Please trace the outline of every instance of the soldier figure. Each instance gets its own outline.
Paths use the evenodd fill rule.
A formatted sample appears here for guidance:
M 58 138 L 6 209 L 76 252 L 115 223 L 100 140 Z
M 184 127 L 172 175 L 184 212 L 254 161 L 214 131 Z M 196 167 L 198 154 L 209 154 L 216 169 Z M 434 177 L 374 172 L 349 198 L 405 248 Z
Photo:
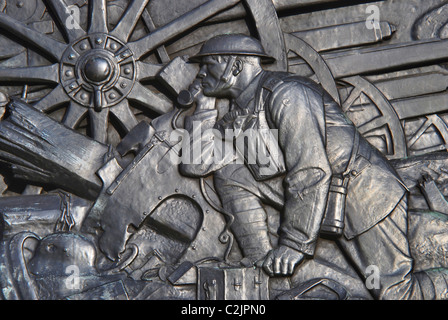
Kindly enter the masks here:
M 191 131 L 191 137 L 195 137 L 193 130 L 201 130 L 201 159 L 192 159 L 192 163 L 182 163 L 179 168 L 184 175 L 202 177 L 213 173 L 215 186 L 225 209 L 233 215 L 232 231 L 246 258 L 261 265 L 270 276 L 290 276 L 304 259 L 313 257 L 318 237 L 324 232 L 334 234 L 338 244 L 360 275 L 366 278 L 368 267 L 374 265 L 380 270 L 381 287 L 370 290 L 375 299 L 431 299 L 444 298 L 447 287 L 448 274 L 443 270 L 413 273 L 413 260 L 411 256 L 407 236 L 407 188 L 388 161 L 358 133 L 354 125 L 344 115 L 341 108 L 320 86 L 308 79 L 290 74 L 263 70 L 261 64 L 272 61 L 257 40 L 243 35 L 222 35 L 211 39 L 204 44 L 198 55 L 191 60 L 202 63 L 198 76 L 202 81 L 202 90 L 196 97 L 196 111 L 186 119 L 185 127 Z M 210 161 L 215 155 L 213 131 L 207 129 L 235 129 L 243 132 L 249 128 L 258 129 L 267 125 L 278 133 L 278 161 L 270 163 L 273 170 L 268 174 L 262 174 L 261 166 L 236 163 L 234 154 L 222 157 L 222 161 Z M 268 235 L 267 216 L 263 204 L 269 204 L 281 210 L 278 247 L 273 249 Z M 231 101 L 229 112 L 219 120 L 214 98 L 225 98 Z M 201 121 L 199 129 L 191 124 Z M 269 152 L 273 153 L 272 146 L 268 146 Z

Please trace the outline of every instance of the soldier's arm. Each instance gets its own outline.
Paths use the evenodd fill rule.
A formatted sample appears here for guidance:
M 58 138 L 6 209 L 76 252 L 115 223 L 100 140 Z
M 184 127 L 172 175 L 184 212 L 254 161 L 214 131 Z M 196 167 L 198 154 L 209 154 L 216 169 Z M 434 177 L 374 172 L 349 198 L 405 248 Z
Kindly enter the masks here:
M 285 204 L 280 227 L 280 237 L 279 244 L 287 246 L 310 256 L 314 254 L 315 246 L 326 206 L 327 195 L 331 178 L 331 168 L 326 152 L 326 137 L 324 108 L 321 95 L 313 90 L 292 82 L 284 84 L 275 91 L 271 99 L 269 113 L 278 130 L 279 143 L 284 153 L 287 172 L 284 182 L 285 188 Z

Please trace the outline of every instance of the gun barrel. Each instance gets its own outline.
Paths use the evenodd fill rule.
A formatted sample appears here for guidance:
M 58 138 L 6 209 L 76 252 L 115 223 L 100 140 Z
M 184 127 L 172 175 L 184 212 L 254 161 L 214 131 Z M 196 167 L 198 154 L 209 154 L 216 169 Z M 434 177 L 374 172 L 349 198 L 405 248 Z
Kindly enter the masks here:
M 409 119 L 430 114 L 447 112 L 448 108 L 448 93 L 445 92 L 443 93 L 426 96 L 423 96 L 405 99 L 401 99 L 397 100 L 391 102 L 393 107 L 397 113 L 400 120 Z
M 384 95 L 390 102 L 400 120 L 410 119 L 435 113 L 445 113 L 448 109 L 448 92 L 446 91 L 448 86 L 448 74 L 441 72 L 428 73 L 418 74 L 410 76 L 406 76 L 374 82 L 374 84 Z M 349 108 L 352 110 L 359 110 L 373 107 L 372 103 L 363 100 L 361 104 L 354 104 Z M 343 101 L 350 95 L 350 90 L 346 88 L 340 88 L 339 92 Z
M 391 79 L 381 80 L 374 83 L 377 88 L 386 96 L 388 100 L 394 100 L 432 94 L 443 92 L 448 88 L 448 74 L 440 72 L 429 72 L 409 76 L 405 76 Z
M 177 8 L 176 4 L 179 0 L 151 0 L 148 5 L 149 11 L 152 16 L 157 19 L 154 24 L 158 27 L 166 24 L 174 19 L 178 18 L 181 14 L 186 12 L 180 11 L 172 11 L 166 10 L 166 8 L 173 7 Z M 295 0 L 272 0 L 273 4 L 277 12 L 287 11 L 292 10 L 309 7 L 324 5 L 337 2 L 340 0 L 303 0 L 299 1 Z M 230 21 L 244 18 L 248 14 L 242 0 L 239 4 L 223 12 L 219 13 L 215 16 L 207 20 L 207 23 L 214 23 L 226 21 Z M 193 8 L 207 2 L 206 0 L 189 0 L 189 7 Z M 359 1 L 360 5 L 364 1 Z
M 293 35 L 298 37 L 310 44 L 315 50 L 319 52 L 340 49 L 377 43 L 390 38 L 396 30 L 395 26 L 386 21 L 380 22 L 378 30 L 366 28 L 366 24 L 364 20 L 359 22 L 350 23 L 307 30 L 292 33 Z
M 376 73 L 407 69 L 412 67 L 435 64 L 448 61 L 448 39 L 442 40 L 430 40 L 414 41 L 409 43 L 388 45 L 380 47 L 341 51 L 336 53 L 326 53 L 321 55 L 330 69 L 335 79 L 339 79 L 356 75 L 366 75 Z M 301 59 L 296 61 L 291 61 L 289 67 L 289 71 L 300 74 L 306 74 L 309 69 L 308 65 Z

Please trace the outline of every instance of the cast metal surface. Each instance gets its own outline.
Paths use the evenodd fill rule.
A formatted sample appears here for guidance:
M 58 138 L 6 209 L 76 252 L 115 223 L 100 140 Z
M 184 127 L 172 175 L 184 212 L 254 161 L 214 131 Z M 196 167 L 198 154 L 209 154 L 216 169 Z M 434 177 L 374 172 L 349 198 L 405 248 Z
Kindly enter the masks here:
M 446 299 L 448 224 L 448 123 L 447 74 L 448 5 L 440 0 L 358 1 L 300 0 L 0 0 L 0 298 L 5 300 L 192 299 Z M 244 133 L 247 112 L 232 118 L 238 98 L 233 89 L 236 81 L 241 91 L 265 92 L 274 101 L 264 104 L 268 127 L 279 130 L 280 153 L 285 157 L 278 164 L 279 175 L 257 183 L 242 168 L 222 165 L 204 171 L 204 166 L 190 166 L 172 160 L 181 157 L 185 144 L 170 139 L 179 129 L 193 130 L 192 120 L 203 120 L 204 127 L 219 128 L 224 122 Z M 231 83 L 230 91 L 206 91 L 207 74 L 212 75 L 209 57 L 222 57 L 230 70 L 220 81 Z M 347 195 L 343 222 L 327 227 L 330 216 L 322 217 L 327 199 L 334 198 L 336 193 Z M 257 75 L 267 75 L 255 86 L 245 82 L 254 66 L 240 57 L 263 57 Z M 376 250 L 352 243 L 369 242 L 380 227 L 386 235 Z M 288 105 L 295 110 L 290 118 L 272 119 L 268 113 Z M 321 126 L 315 126 L 304 116 L 290 122 L 305 107 Z M 392 289 L 391 270 L 404 277 L 400 289 Z M 240 195 L 227 191 L 231 180 L 246 186 Z M 326 115 L 322 115 L 312 97 L 320 91 Z M 278 189 L 278 185 L 298 167 L 294 180 L 284 180 L 292 189 Z M 318 226 L 311 232 L 313 245 L 303 242 L 311 225 Z M 314 159 L 312 168 L 301 161 L 312 154 L 322 156 Z M 307 100 L 290 92 L 307 91 Z M 336 115 L 346 116 L 349 130 Z M 245 191 L 251 191 L 259 197 L 243 197 Z M 286 81 L 291 84 L 289 90 L 279 91 Z M 391 220 L 403 236 L 395 236 Z M 213 140 L 203 136 L 203 146 Z M 406 273 L 402 265 L 413 265 Z

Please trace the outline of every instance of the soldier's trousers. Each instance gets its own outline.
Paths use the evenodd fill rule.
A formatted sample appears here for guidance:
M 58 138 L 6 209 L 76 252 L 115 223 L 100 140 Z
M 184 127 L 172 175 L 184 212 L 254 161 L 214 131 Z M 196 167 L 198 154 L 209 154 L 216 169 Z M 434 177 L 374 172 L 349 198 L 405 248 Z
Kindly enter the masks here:
M 388 216 L 373 227 L 349 241 L 343 235 L 337 241 L 340 248 L 366 283 L 375 271 L 379 281 L 371 283 L 368 288 L 375 299 L 416 299 L 421 300 L 448 299 L 448 269 L 438 269 L 422 272 L 413 273 L 413 260 L 411 256 L 407 234 L 408 225 L 407 196 L 405 196 Z M 244 165 L 232 164 L 216 172 L 214 178 L 215 187 L 221 199 L 224 209 L 235 216 L 235 220 L 231 227 L 244 255 L 253 261 L 261 259 L 272 249 L 268 234 L 267 217 L 263 204 L 269 204 L 280 211 L 284 203 L 284 191 L 281 177 L 262 182 L 256 181 Z

